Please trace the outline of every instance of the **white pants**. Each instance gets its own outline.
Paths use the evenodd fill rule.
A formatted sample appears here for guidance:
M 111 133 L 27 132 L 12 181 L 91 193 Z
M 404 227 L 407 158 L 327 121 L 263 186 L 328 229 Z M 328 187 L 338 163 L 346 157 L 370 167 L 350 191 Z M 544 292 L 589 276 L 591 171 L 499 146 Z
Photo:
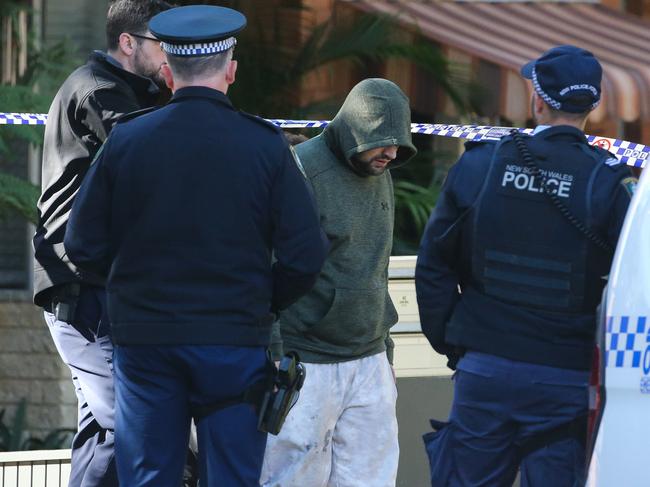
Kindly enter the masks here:
M 269 434 L 260 484 L 265 487 L 395 487 L 399 453 L 396 407 L 397 392 L 390 365 L 384 352 L 357 360 L 331 364 L 305 363 L 307 375 L 299 400 L 290 412 L 278 437 Z

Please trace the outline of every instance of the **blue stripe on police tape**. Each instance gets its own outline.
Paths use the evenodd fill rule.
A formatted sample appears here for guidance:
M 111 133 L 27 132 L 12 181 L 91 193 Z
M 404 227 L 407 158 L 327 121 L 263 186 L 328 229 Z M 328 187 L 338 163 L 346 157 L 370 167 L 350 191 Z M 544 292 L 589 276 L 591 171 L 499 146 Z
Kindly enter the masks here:
M 513 128 L 509 127 L 500 127 L 475 125 L 434 124 L 414 123 L 411 131 L 414 133 L 459 138 L 472 141 L 495 140 L 507 135 Z M 650 155 L 650 147 L 644 145 L 622 140 L 588 135 L 587 140 L 592 145 L 597 145 L 611 152 L 616 158 L 606 162 L 611 165 L 621 163 L 637 167 L 644 167 Z M 47 114 L 21 113 L 6 113 L 0 112 L 0 125 L 46 125 Z M 270 122 L 282 128 L 319 128 L 324 127 L 330 122 L 326 121 L 300 120 L 266 119 Z M 530 133 L 533 129 L 518 129 L 522 132 Z

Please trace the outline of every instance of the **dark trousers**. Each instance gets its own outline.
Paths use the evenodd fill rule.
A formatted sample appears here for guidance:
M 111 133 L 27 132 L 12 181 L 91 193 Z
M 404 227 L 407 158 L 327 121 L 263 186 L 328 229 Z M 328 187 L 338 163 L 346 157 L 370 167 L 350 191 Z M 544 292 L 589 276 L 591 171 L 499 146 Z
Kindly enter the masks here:
M 217 346 L 116 346 L 114 354 L 116 379 L 116 456 L 120 483 L 130 487 L 176 487 L 180 484 L 188 441 L 192 405 L 205 405 L 241 394 L 250 385 L 265 378 L 266 356 L 264 348 Z M 252 405 L 239 404 L 215 412 L 199 421 L 197 427 L 199 458 L 199 475 L 201 487 L 249 487 L 258 486 L 266 442 L 266 434 L 257 431 L 257 416 Z
M 100 321 L 101 310 L 95 317 L 95 327 L 89 326 L 85 319 L 92 318 L 95 303 L 93 295 L 84 296 L 84 301 L 79 311 L 79 323 L 72 324 L 57 320 L 52 313 L 45 311 L 45 319 L 59 354 L 70 370 L 78 401 L 78 430 L 73 440 L 69 487 L 114 487 L 118 485 L 114 454 L 114 394 L 112 364 L 113 347 L 110 338 L 101 328 Z
M 577 438 L 567 437 L 531 452 L 522 458 L 520 447 L 537 434 L 567 423 L 586 412 L 588 407 L 587 372 L 568 370 L 511 361 L 483 354 L 470 353 L 468 357 L 461 359 L 455 377 L 455 393 L 449 423 L 436 432 L 424 436 L 431 465 L 432 486 L 457 487 L 492 487 L 511 486 L 520 466 L 522 487 L 572 487 L 580 485 L 584 475 L 584 447 Z

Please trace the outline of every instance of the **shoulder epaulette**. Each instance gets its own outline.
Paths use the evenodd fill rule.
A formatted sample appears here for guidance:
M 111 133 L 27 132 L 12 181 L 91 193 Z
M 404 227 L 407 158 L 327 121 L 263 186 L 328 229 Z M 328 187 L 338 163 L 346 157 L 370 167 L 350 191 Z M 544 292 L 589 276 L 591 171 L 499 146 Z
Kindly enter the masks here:
M 153 106 L 155 107 L 151 107 L 130 112 L 122 115 L 117 119 L 116 124 L 120 124 L 136 118 L 147 113 L 152 112 L 156 110 L 161 107 Z
M 468 141 L 464 143 L 465 150 L 468 151 L 476 147 L 482 146 L 487 144 L 492 145 L 496 144 L 499 141 L 495 139 L 482 139 L 484 140 L 474 141 Z
M 614 168 L 622 163 L 620 159 L 616 158 L 614 154 L 599 146 L 589 145 L 590 150 L 594 157 L 600 162 L 611 168 Z
M 275 133 L 281 133 L 281 129 L 275 125 L 260 117 L 243 111 L 239 111 L 240 114 L 245 117 L 256 122 L 265 127 L 271 130 Z

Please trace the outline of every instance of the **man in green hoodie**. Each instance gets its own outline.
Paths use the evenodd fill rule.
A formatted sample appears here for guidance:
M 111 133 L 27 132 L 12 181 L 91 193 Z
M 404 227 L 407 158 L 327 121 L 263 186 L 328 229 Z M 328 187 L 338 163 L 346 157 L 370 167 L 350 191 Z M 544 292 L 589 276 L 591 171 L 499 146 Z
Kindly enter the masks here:
M 268 439 L 265 461 L 260 482 L 261 486 L 304 487 L 346 486 L 387 487 L 395 485 L 399 452 L 395 408 L 397 392 L 391 366 L 392 344 L 388 330 L 399 318 L 388 293 L 387 278 L 394 226 L 394 194 L 389 169 L 402 165 L 417 152 L 411 141 L 409 101 L 398 86 L 385 79 L 365 79 L 352 89 L 338 113 L 322 134 L 295 147 L 319 206 L 321 225 L 332 245 L 317 283 L 310 292 L 282 313 L 280 319 L 284 351 L 297 351 L 308 370 L 299 401 L 291 411 L 279 435 Z

